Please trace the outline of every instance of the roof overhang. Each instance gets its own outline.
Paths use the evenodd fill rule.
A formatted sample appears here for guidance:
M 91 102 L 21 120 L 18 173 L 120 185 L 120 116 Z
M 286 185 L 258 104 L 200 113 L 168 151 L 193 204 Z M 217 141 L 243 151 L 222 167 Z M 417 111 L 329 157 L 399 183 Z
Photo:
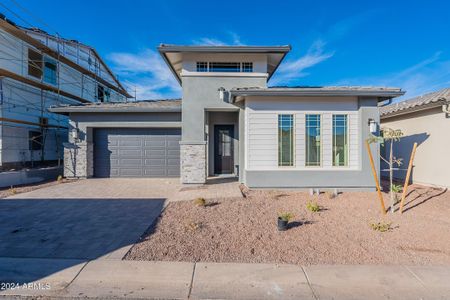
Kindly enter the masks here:
M 64 106 L 52 107 L 48 108 L 49 112 L 61 114 L 66 115 L 73 113 L 181 113 L 181 107 L 145 107 L 122 106 L 114 107 L 104 107 L 93 105 L 83 106 Z
M 396 111 L 385 113 L 381 112 L 380 114 L 380 118 L 382 119 L 386 119 L 390 118 L 409 114 L 421 111 L 432 109 L 446 105 L 450 105 L 450 101 L 448 101 L 444 99 L 439 99 L 439 100 L 422 105 L 420 105 L 408 108 L 396 110 Z
M 260 53 L 268 55 L 268 71 L 269 75 L 267 80 L 269 80 L 280 64 L 286 55 L 291 49 L 291 45 L 279 46 L 191 46 L 171 45 L 161 44 L 158 48 L 159 52 L 180 84 L 181 85 L 182 57 L 183 53 L 239 53 L 255 54 Z
M 272 96 L 295 97 L 342 97 L 346 96 L 361 97 L 374 97 L 378 98 L 378 101 L 382 101 L 404 95 L 405 92 L 398 88 L 367 88 L 337 87 L 307 87 L 303 88 L 270 88 L 240 89 L 230 90 L 230 98 L 232 102 L 238 102 L 246 99 L 244 97 L 253 96 Z

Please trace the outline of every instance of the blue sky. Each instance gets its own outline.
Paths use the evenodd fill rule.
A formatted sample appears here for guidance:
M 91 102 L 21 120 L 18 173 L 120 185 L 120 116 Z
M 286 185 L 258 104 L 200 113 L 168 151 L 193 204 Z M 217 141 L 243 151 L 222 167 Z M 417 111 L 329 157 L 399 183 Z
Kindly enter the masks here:
M 1 2 L 28 22 L 51 33 L 57 31 L 61 36 L 80 41 L 96 48 L 118 76 L 132 90 L 137 89 L 139 99 L 180 97 L 180 87 L 157 53 L 155 48 L 161 43 L 183 44 L 240 45 L 292 45 L 293 49 L 268 85 L 365 85 L 396 86 L 407 90 L 406 98 L 450 86 L 450 23 L 448 19 L 450 4 L 446 1 L 245 1 L 136 1 L 60 1 L 56 6 L 54 1 L 12 0 L 1 0 Z M 1 6 L 0 11 L 20 24 L 30 26 Z

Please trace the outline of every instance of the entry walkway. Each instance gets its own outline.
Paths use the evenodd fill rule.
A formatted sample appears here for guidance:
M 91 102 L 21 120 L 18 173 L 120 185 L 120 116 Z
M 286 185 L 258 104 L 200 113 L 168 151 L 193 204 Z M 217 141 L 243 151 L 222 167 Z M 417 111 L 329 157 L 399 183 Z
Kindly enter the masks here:
M 305 267 L 294 265 L 213 263 L 165 262 L 106 260 L 83 261 L 79 260 L 0 258 L 0 282 L 18 284 L 17 288 L 0 291 L 0 298 L 15 296 L 22 297 L 89 298 L 175 299 L 450 299 L 450 267 L 412 266 L 313 266 Z

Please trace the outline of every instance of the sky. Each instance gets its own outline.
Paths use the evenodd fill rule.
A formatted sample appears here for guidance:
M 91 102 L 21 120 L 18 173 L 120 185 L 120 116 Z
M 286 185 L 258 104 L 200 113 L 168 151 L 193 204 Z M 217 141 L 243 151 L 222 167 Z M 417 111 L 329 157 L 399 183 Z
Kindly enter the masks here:
M 288 1 L 233 1 L 175 1 L 137 0 L 119 1 L 115 0 L 63 1 L 33 0 L 0 0 L 0 12 L 21 25 L 39 27 L 50 33 L 57 33 L 63 37 L 76 40 L 94 47 L 132 94 L 136 91 L 138 100 L 181 97 L 181 88 L 156 50 L 159 44 L 210 45 L 291 45 L 292 49 L 269 82 L 269 86 L 285 85 L 294 86 L 355 85 L 400 87 L 408 93 L 400 99 L 405 99 L 450 86 L 450 1 L 382 1 Z

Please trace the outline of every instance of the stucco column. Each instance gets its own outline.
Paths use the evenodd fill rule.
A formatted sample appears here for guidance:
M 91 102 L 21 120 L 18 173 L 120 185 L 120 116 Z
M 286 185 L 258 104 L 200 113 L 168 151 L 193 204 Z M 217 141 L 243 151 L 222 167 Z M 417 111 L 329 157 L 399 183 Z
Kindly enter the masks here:
M 186 142 L 180 142 L 180 147 L 181 171 L 180 169 L 181 177 L 181 183 L 188 184 L 202 184 L 206 182 L 206 174 L 207 170 L 206 165 L 206 142 Z

